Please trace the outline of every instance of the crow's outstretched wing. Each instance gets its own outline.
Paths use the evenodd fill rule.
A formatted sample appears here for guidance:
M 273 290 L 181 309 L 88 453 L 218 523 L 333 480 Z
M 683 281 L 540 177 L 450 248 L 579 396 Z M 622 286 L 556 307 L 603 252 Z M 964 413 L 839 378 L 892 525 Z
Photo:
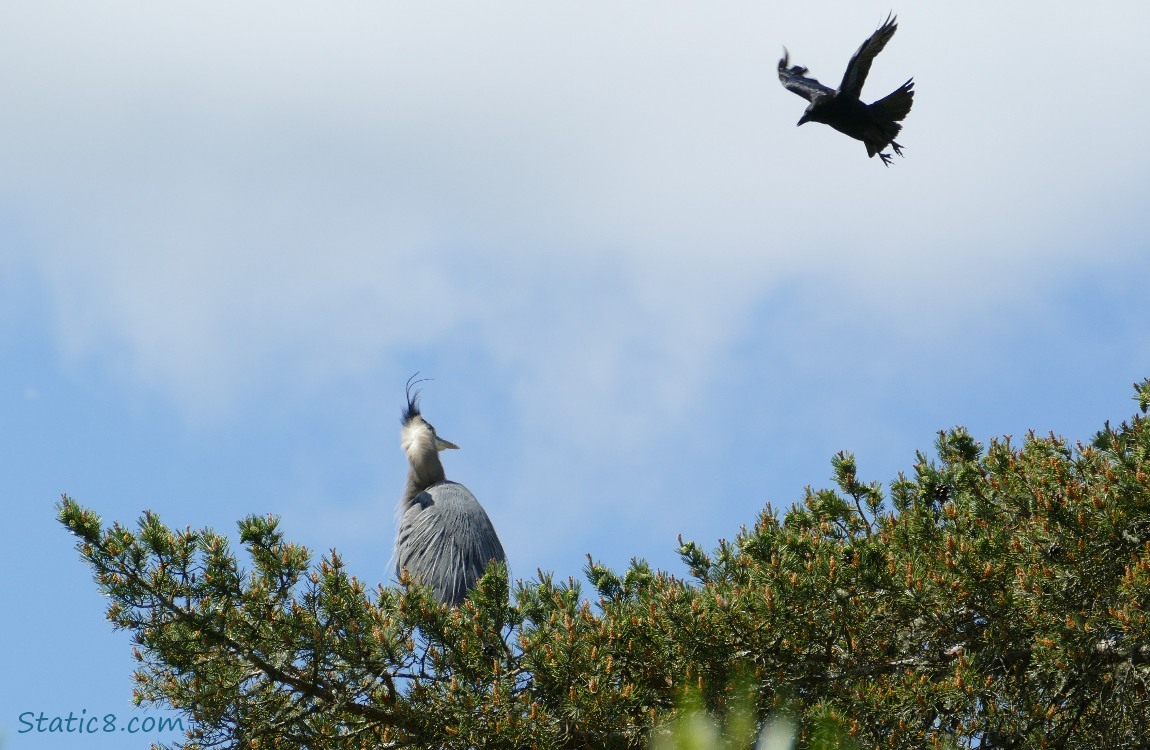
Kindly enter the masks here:
M 839 87 L 839 92 L 853 99 L 859 99 L 874 57 L 885 47 L 897 29 L 897 18 L 889 14 L 887 19 L 881 27 L 877 30 L 862 44 L 849 61 L 841 83 Z
M 789 53 L 784 46 L 784 57 L 779 61 L 778 68 L 779 79 L 786 89 L 812 102 L 826 96 L 833 96 L 835 91 L 823 85 L 813 78 L 807 78 L 804 74 L 808 72 L 807 68 L 798 65 L 788 68 L 789 58 Z

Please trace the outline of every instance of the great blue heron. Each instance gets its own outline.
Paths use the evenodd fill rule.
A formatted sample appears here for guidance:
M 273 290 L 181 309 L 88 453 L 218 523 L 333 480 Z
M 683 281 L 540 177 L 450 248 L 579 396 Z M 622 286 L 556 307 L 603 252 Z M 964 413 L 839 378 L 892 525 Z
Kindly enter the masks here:
M 874 58 L 885 46 L 897 30 L 896 18 L 889 15 L 885 23 L 863 43 L 850 60 L 838 89 L 834 90 L 805 75 L 809 70 L 801 66 L 788 67 L 789 54 L 784 46 L 784 57 L 778 62 L 778 73 L 782 86 L 810 102 L 798 123 L 820 122 L 865 143 L 870 158 L 878 154 L 885 165 L 890 166 L 891 156 L 881 151 L 889 145 L 902 157 L 902 148 L 894 139 L 903 127 L 899 123 L 910 111 L 913 101 L 913 78 L 909 80 L 891 94 L 869 105 L 861 101 L 861 91 Z
M 488 515 L 470 491 L 461 484 L 447 480 L 438 452 L 447 449 L 459 449 L 456 445 L 439 437 L 434 427 L 422 417 L 418 403 L 419 392 L 411 390 L 418 382 L 413 375 L 406 387 L 407 404 L 402 415 L 401 445 L 411 465 L 400 506 L 396 550 L 396 576 L 405 568 L 418 581 L 431 587 L 438 600 L 450 606 L 459 606 L 492 560 L 505 561 L 504 551 Z

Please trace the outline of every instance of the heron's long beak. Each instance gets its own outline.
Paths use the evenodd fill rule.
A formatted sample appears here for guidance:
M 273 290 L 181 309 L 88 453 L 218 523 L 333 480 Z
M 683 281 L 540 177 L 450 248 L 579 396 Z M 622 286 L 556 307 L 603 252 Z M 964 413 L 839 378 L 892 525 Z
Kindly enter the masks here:
M 435 435 L 436 449 L 440 451 L 448 449 L 459 449 L 459 446 Z

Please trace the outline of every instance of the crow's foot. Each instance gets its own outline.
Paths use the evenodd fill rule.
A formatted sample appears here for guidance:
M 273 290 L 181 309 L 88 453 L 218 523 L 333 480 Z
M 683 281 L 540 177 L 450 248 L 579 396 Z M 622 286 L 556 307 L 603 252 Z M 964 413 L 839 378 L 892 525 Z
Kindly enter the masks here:
M 892 157 L 888 154 L 881 152 L 877 154 L 885 165 L 889 167 L 892 162 Z
M 903 156 L 902 151 L 902 147 L 896 142 L 892 141 L 890 145 L 891 145 L 896 154 L 901 157 Z

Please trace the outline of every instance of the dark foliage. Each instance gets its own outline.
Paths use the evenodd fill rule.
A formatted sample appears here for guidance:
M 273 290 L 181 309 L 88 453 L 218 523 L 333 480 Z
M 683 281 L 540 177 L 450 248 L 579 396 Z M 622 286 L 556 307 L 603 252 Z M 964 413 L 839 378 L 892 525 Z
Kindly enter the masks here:
M 334 552 L 313 566 L 310 552 L 284 540 L 272 518 L 248 517 L 238 528 L 251 568 L 242 571 L 225 538 L 208 530 L 171 530 L 147 512 L 135 531 L 112 525 L 65 497 L 59 513 L 111 602 L 108 615 L 114 626 L 132 631 L 137 647 L 136 699 L 182 709 L 198 723 L 186 747 L 277 748 L 642 748 L 688 690 L 711 710 L 726 714 L 734 685 L 749 685 L 760 717 L 783 709 L 796 721 L 799 747 L 810 748 L 830 723 L 864 747 L 1145 748 L 1150 731 L 1150 438 L 1150 379 L 1137 388 L 1141 414 L 1083 444 L 1031 433 L 1017 444 L 1007 436 L 982 447 L 961 427 L 938 435 L 935 459 L 919 454 L 911 473 L 892 482 L 888 502 L 878 484 L 859 481 L 855 460 L 845 452 L 832 459 L 836 489 L 813 490 L 782 515 L 766 507 L 754 525 L 709 553 L 689 541 L 680 546 L 691 580 L 681 580 L 636 561 L 622 574 L 590 561 L 586 571 L 598 601 L 587 602 L 575 582 L 557 583 L 549 575 L 515 586 L 512 604 L 504 599 L 505 569 L 494 564 L 462 607 L 448 609 L 417 586 L 367 588 L 350 575 Z

